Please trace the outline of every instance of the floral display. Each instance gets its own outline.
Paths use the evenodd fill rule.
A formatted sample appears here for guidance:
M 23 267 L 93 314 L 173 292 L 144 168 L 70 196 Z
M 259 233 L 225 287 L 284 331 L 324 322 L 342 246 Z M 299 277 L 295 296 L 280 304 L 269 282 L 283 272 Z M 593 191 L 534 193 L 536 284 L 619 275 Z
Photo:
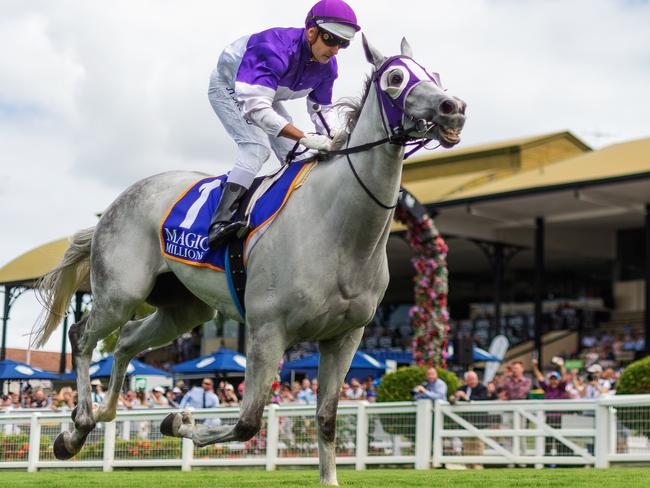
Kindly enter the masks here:
M 412 345 L 413 355 L 416 364 L 446 367 L 447 334 L 449 329 L 449 314 L 447 308 L 448 280 L 447 256 L 448 247 L 431 218 L 419 203 L 411 201 L 410 205 L 399 204 L 394 217 L 407 226 L 407 237 L 414 255 L 411 261 L 415 269 L 414 286 L 415 304 L 409 311 L 414 333 Z M 420 211 L 412 211 L 413 205 L 420 206 Z

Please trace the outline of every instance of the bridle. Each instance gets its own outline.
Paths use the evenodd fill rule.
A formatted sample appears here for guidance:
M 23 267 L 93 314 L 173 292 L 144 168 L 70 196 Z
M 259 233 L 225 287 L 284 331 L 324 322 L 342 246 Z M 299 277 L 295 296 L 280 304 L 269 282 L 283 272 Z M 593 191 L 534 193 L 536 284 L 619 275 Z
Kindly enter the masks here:
M 422 118 L 418 119 L 406 111 L 406 99 L 415 86 L 424 83 L 430 82 L 438 86 L 442 86 L 438 77 L 431 74 L 409 56 L 397 55 L 386 59 L 379 68 L 374 71 L 371 82 L 375 87 L 380 108 L 381 118 L 386 137 L 379 140 L 357 146 L 349 147 L 349 138 L 344 149 L 328 151 L 327 156 L 345 155 L 349 166 L 356 180 L 369 197 L 380 207 L 390 211 L 398 205 L 387 205 L 381 202 L 363 182 L 353 165 L 350 154 L 364 152 L 377 146 L 387 143 L 404 147 L 413 146 L 404 156 L 405 160 L 432 140 L 426 136 L 437 127 L 437 123 Z M 409 74 L 408 78 L 402 78 L 405 82 L 394 98 L 387 93 L 387 88 L 382 87 L 384 74 L 393 66 L 397 66 L 405 74 Z M 302 153 L 297 153 L 298 142 L 287 156 L 287 163 L 291 162 L 295 157 Z M 316 110 L 322 124 L 331 137 L 331 132 L 325 118 L 320 111 Z M 414 124 L 409 128 L 405 128 L 404 124 L 408 120 Z

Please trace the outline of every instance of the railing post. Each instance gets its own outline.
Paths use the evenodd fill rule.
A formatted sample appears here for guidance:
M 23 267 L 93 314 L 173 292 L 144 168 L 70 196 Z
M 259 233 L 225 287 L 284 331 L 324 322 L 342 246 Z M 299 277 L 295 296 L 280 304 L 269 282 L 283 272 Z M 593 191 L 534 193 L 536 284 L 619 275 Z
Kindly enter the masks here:
M 535 445 L 535 453 L 536 457 L 544 457 L 545 453 L 545 436 L 543 432 L 542 425 L 544 425 L 546 421 L 545 411 L 543 410 L 543 406 L 540 402 L 536 402 L 539 409 L 536 416 L 537 420 L 536 424 L 536 430 L 542 432 L 541 435 L 536 436 Z M 544 467 L 544 463 L 536 463 L 535 466 L 536 469 L 541 469 Z
M 423 470 L 430 468 L 430 462 L 433 432 L 432 431 L 432 402 L 428 399 L 421 399 L 416 402 L 417 407 L 416 414 L 416 433 L 415 462 L 415 469 Z
M 356 462 L 355 464 L 356 470 L 366 470 L 366 458 L 368 454 L 368 439 L 369 433 L 368 424 L 369 426 L 368 417 L 368 408 L 370 404 L 368 401 L 358 401 L 356 431 L 356 447 L 355 451 L 356 455 Z
M 617 409 L 613 406 L 608 407 L 609 425 L 609 445 L 608 454 L 616 454 L 617 452 L 618 434 L 617 419 Z
M 512 452 L 514 456 L 521 456 L 521 438 L 518 434 L 521 430 L 521 416 L 516 408 L 513 408 L 512 415 L 513 413 L 513 430 L 514 432 L 512 442 Z
M 194 444 L 192 440 L 187 438 L 182 438 L 182 460 L 181 467 L 182 471 L 191 471 L 192 467 L 193 456 Z
M 432 465 L 435 469 L 441 467 L 441 459 L 443 450 L 442 431 L 444 425 L 442 409 L 442 402 L 438 399 L 434 404 L 433 430 Z
M 40 455 L 40 441 L 41 427 L 39 420 L 41 413 L 35 412 L 31 414 L 30 428 L 28 462 L 28 472 L 36 472 L 38 468 L 37 467 Z
M 113 471 L 113 463 L 115 455 L 116 433 L 116 420 L 104 423 L 104 436 L 103 459 L 103 472 L 109 472 Z
M 609 441 L 610 435 L 616 435 L 616 432 L 607 432 L 610 430 L 609 413 L 609 407 L 598 402 L 596 403 L 595 422 L 595 431 L 596 429 L 594 452 L 595 450 L 595 468 L 609 468 L 609 459 L 608 455 L 609 447 Z
M 276 469 L 276 462 L 278 453 L 279 431 L 279 417 L 278 413 L 279 407 L 277 404 L 269 404 L 267 412 L 267 422 L 266 459 L 266 471 L 272 471 Z

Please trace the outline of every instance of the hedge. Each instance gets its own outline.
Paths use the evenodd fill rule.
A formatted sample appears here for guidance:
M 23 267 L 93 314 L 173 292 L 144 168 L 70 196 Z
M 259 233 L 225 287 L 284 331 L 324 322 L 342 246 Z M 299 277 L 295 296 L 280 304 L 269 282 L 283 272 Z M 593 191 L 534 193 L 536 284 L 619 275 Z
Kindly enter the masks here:
M 426 378 L 427 366 L 412 366 L 399 368 L 396 372 L 386 374 L 382 379 L 377 391 L 377 402 L 388 402 L 409 401 L 413 400 L 413 394 L 412 390 L 418 385 L 426 382 Z M 458 388 L 459 382 L 458 378 L 453 372 L 437 367 L 438 377 L 447 384 L 448 391 L 448 395 L 454 394 Z

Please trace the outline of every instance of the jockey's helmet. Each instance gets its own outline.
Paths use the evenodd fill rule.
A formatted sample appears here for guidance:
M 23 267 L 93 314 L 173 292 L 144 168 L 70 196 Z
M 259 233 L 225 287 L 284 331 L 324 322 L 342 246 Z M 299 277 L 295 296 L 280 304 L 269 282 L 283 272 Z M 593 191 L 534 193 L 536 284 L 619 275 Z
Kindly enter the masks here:
M 319 0 L 310 10 L 307 15 L 304 25 L 308 28 L 316 26 L 332 34 L 337 37 L 348 41 L 352 40 L 356 32 L 360 30 L 354 10 L 348 4 L 341 0 Z

